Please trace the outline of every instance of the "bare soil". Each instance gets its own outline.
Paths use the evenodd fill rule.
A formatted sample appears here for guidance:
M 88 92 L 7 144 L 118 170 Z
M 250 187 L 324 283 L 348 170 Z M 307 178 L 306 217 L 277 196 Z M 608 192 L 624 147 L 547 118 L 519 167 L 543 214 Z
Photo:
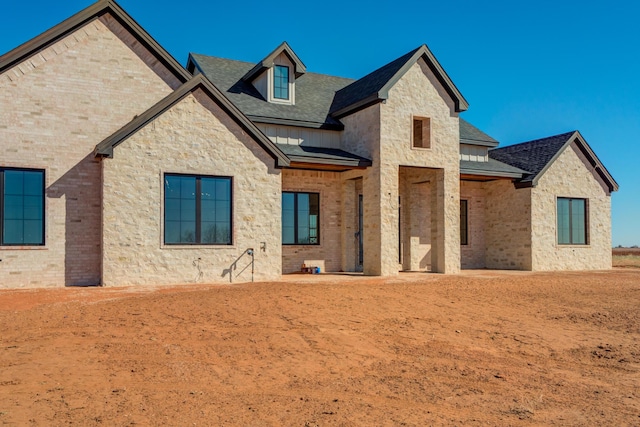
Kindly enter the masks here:
M 571 273 L 503 273 L 480 271 L 457 276 L 407 274 L 391 279 L 366 279 L 347 276 L 289 276 L 282 282 L 233 285 L 192 285 L 168 288 L 75 288 L 0 291 L 0 425 L 91 426 L 158 425 L 181 426 L 372 426 L 477 425 L 640 425 L 640 269 L 617 269 L 605 272 Z

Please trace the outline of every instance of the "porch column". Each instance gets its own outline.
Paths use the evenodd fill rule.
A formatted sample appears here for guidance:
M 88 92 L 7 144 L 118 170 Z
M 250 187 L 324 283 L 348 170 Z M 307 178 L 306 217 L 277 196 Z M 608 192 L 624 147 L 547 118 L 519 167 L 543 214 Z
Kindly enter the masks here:
M 432 187 L 431 209 L 432 215 L 432 271 L 441 273 L 454 274 L 460 272 L 460 207 L 460 195 L 459 173 L 450 170 L 438 169 L 435 172 L 435 181 Z

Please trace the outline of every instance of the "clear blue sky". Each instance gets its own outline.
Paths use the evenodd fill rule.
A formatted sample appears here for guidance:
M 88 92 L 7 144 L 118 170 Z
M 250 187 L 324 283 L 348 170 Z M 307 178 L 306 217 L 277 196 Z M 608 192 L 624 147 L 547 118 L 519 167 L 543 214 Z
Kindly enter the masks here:
M 122 0 L 118 3 L 183 65 L 189 52 L 257 62 L 284 40 L 288 41 L 310 71 L 354 78 L 358 78 L 424 43 L 428 45 L 471 105 L 463 117 L 506 145 L 578 129 L 620 185 L 621 189 L 612 195 L 613 245 L 640 245 L 640 27 L 637 22 L 640 15 L 640 2 L 612 0 L 606 2 L 546 0 L 531 2 L 461 0 L 454 3 L 447 1 L 333 1 L 286 4 L 250 0 L 243 3 L 195 0 L 183 4 L 165 0 L 148 1 Z M 67 0 L 59 2 L 33 0 L 3 3 L 0 30 L 0 52 L 5 53 L 91 4 L 91 0 Z

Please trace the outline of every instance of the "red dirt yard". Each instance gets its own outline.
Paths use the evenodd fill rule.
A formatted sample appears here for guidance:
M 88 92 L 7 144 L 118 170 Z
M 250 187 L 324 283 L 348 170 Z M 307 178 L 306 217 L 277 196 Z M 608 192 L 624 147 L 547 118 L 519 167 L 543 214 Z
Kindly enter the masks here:
M 343 276 L 289 276 L 282 282 L 233 285 L 192 285 L 168 288 L 80 288 L 0 291 L 0 425 L 86 426 L 149 425 L 336 426 L 505 425 L 640 425 L 640 269 L 627 268 L 604 272 L 572 273 L 468 272 L 460 276 L 409 274 L 390 279 Z

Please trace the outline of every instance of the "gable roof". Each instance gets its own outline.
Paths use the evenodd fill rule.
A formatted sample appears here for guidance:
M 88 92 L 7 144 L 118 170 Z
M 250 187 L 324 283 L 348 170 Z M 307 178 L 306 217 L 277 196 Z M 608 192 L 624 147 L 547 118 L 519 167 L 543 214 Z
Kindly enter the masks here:
M 423 59 L 455 103 L 455 112 L 465 111 L 468 107 L 468 103 L 459 91 L 427 46 L 423 45 L 363 77 L 337 92 L 330 111 L 332 116 L 338 118 L 345 116 L 374 104 L 388 99 L 388 92 L 419 59 Z
M 254 122 L 339 130 L 344 128 L 343 124 L 329 115 L 329 109 L 336 91 L 350 84 L 354 80 L 314 73 L 305 73 L 296 80 L 296 100 L 295 105 L 286 105 L 267 102 L 252 84 L 241 79 L 254 65 L 252 63 L 190 53 L 187 67 L 192 73 L 202 72 L 214 84 L 246 115 Z
M 203 75 L 197 75 L 192 78 L 159 102 L 109 137 L 98 144 L 94 150 L 95 157 L 107 157 L 112 158 L 114 154 L 114 148 L 149 123 L 169 109 L 189 94 L 197 89 L 201 89 L 228 114 L 259 144 L 276 160 L 276 166 L 282 167 L 290 165 L 289 158 L 270 140 L 245 116 Z
M 497 147 L 499 144 L 499 142 L 490 136 L 460 117 L 459 121 L 460 143 L 463 144 L 475 145 L 491 147 Z
M 540 178 L 570 144 L 575 143 L 580 150 L 585 156 L 594 170 L 609 188 L 609 192 L 616 191 L 619 186 L 578 131 L 573 131 L 549 137 L 500 148 L 490 150 L 488 157 L 531 172 L 516 183 L 518 187 L 529 187 L 536 186 Z
M 138 41 L 148 49 L 183 83 L 190 79 L 190 74 L 132 18 L 113 0 L 99 0 L 97 2 L 27 42 L 1 56 L 0 57 L 0 73 L 43 50 L 87 23 L 105 14 L 109 13 L 134 35 Z
M 285 53 L 293 63 L 295 76 L 297 78 L 306 72 L 306 67 L 285 40 L 284 42 L 257 64 L 242 77 L 242 81 L 251 81 L 265 70 L 274 66 L 274 61 L 280 54 Z

